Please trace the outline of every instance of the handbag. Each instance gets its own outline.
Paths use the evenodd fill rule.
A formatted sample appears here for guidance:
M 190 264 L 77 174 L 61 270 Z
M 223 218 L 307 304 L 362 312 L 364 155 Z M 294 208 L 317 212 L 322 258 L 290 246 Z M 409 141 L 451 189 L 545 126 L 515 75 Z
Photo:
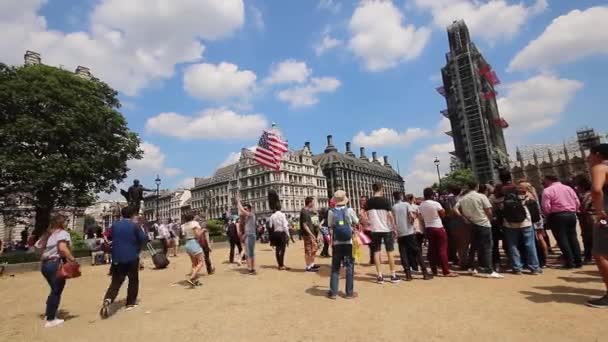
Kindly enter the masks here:
M 57 271 L 56 276 L 61 279 L 67 279 L 76 278 L 81 276 L 80 266 L 77 262 L 73 261 L 75 262 L 62 262 L 59 266 Z

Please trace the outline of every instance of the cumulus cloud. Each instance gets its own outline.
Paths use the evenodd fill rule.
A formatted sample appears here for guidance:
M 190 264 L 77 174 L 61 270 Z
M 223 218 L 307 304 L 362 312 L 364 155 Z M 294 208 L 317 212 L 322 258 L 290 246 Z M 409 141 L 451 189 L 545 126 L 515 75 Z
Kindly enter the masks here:
M 349 49 L 364 62 L 365 68 L 370 71 L 382 71 L 396 66 L 401 62 L 417 58 L 421 53 L 429 40 L 431 30 L 425 27 L 417 28 L 413 25 L 405 25 L 403 21 L 403 13 L 390 1 L 371 1 L 362 1 L 355 10 L 349 22 L 349 28 L 351 36 L 348 45 Z
M 222 162 L 218 167 L 219 168 L 227 166 L 231 164 L 233 164 L 239 161 L 241 157 L 241 151 L 237 152 L 231 152 Z M 255 151 L 256 146 L 251 146 L 247 148 L 247 149 L 251 151 Z
M 102 0 L 96 3 L 92 13 L 87 13 L 91 25 L 85 30 L 68 33 L 49 29 L 45 18 L 38 14 L 45 0 L 10 0 L 0 2 L 0 29 L 2 36 L 0 43 L 0 59 L 9 64 L 21 64 L 24 50 L 40 51 L 45 64 L 62 66 L 73 71 L 78 65 L 88 66 L 93 74 L 127 95 L 134 95 L 152 82 L 173 77 L 175 64 L 199 61 L 205 48 L 200 40 L 214 40 L 227 37 L 242 26 L 244 19 L 244 6 L 242 0 L 213 1 L 165 0 Z
M 282 101 L 289 103 L 292 108 L 297 108 L 311 106 L 319 102 L 318 96 L 322 93 L 332 93 L 340 87 L 341 83 L 338 79 L 330 77 L 325 77 L 317 78 L 313 77 L 306 85 L 301 86 L 297 86 L 280 91 L 277 94 L 277 98 Z
M 434 163 L 435 157 L 440 160 L 439 168 L 442 176 L 450 171 L 450 164 L 451 156 L 449 152 L 454 150 L 453 142 L 446 142 L 433 144 L 419 151 L 412 160 L 408 173 L 404 176 L 406 192 L 412 192 L 418 196 L 422 196 L 422 190 L 426 187 L 430 186 L 438 181 L 437 171 Z
M 250 6 L 251 19 L 254 27 L 259 31 L 263 31 L 265 27 L 265 25 L 263 17 L 261 10 L 254 6 Z
M 317 7 L 317 9 L 324 10 L 328 11 L 334 14 L 337 14 L 341 9 L 341 2 L 338 0 L 319 0 Z
M 356 145 L 368 147 L 372 147 L 395 146 L 395 145 L 406 146 L 416 140 L 431 135 L 430 131 L 419 128 L 408 128 L 405 132 L 400 133 L 393 129 L 387 128 L 381 128 L 372 131 L 369 135 L 361 131 L 351 139 Z
M 337 39 L 330 36 L 329 33 L 324 33 L 321 40 L 315 47 L 315 52 L 317 56 L 320 56 L 329 50 L 334 48 L 342 44 L 342 41 Z
M 192 96 L 203 99 L 219 101 L 237 97 L 243 98 L 248 96 L 254 88 L 257 76 L 252 71 L 246 70 L 238 70 L 238 66 L 230 63 L 223 62 L 217 65 L 204 63 L 192 65 L 185 69 L 183 81 L 186 92 Z
M 140 144 L 140 148 L 143 152 L 143 156 L 140 160 L 135 159 L 127 161 L 127 165 L 130 170 L 128 173 L 129 177 L 134 179 L 138 178 L 142 178 L 153 175 L 160 174 L 169 177 L 173 177 L 181 173 L 182 169 L 171 167 L 167 167 L 166 162 L 166 155 L 162 151 L 160 147 L 149 142 L 144 141 Z
M 146 131 L 172 137 L 187 139 L 203 139 L 207 140 L 212 139 L 235 140 L 251 138 L 258 136 L 262 130 L 268 126 L 268 123 L 264 116 L 257 114 L 244 115 L 225 108 L 213 108 L 201 112 L 197 115 L 192 116 L 188 116 L 172 112 L 165 112 L 158 115 L 147 120 L 146 125 Z
M 594 7 L 584 10 L 574 10 L 553 20 L 539 37 L 530 42 L 527 46 L 516 55 L 510 63 L 508 70 L 513 71 L 538 68 L 570 62 L 593 55 L 603 55 L 608 56 L 608 7 Z
M 510 127 L 506 132 L 511 135 L 519 135 L 532 132 L 537 131 L 550 126 L 559 121 L 560 117 L 577 92 L 583 87 L 583 83 L 573 80 L 558 77 L 551 75 L 539 75 L 526 80 L 512 83 L 503 87 L 507 89 L 506 96 L 498 99 L 497 102 L 500 113 L 509 123 Z
M 464 19 L 472 34 L 488 41 L 493 42 L 499 39 L 509 39 L 515 36 L 521 30 L 523 26 L 530 18 L 543 11 L 548 7 L 547 0 L 536 0 L 534 4 L 530 6 L 526 6 L 521 2 L 511 4 L 504 0 L 477 1 L 473 0 L 414 0 L 414 4 L 419 8 L 430 12 L 433 18 L 433 22 L 439 29 L 443 30 L 455 20 Z
M 306 64 L 306 62 L 299 61 L 292 59 L 288 59 L 273 65 L 271 68 L 269 76 L 265 79 L 265 83 L 270 85 L 275 84 L 303 83 L 307 80 L 311 73 L 311 69 Z

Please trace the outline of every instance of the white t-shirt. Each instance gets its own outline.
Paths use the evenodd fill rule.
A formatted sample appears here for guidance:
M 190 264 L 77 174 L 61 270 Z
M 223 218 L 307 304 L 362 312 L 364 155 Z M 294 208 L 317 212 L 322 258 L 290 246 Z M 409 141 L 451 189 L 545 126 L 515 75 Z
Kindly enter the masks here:
M 289 223 L 286 218 L 285 214 L 280 211 L 277 211 L 271 215 L 269 219 L 270 223 L 276 233 L 282 231 L 288 233 L 289 233 Z
M 46 242 L 45 248 L 41 255 L 42 260 L 61 257 L 58 250 L 58 246 L 59 242 L 64 241 L 70 246 L 71 240 L 70 235 L 66 230 L 60 229 L 52 233 L 48 238 Z M 40 248 L 43 246 L 39 246 Z
M 419 209 L 420 213 L 423 218 L 424 222 L 426 228 L 432 227 L 433 228 L 443 228 L 443 224 L 439 215 L 439 211 L 443 209 L 440 203 L 433 200 L 425 200 L 420 204 Z
M 200 224 L 196 221 L 189 221 L 181 226 L 183 234 L 184 234 L 186 240 L 196 238 L 195 234 L 194 233 L 194 229 L 197 228 L 201 229 L 201 228 Z
M 414 226 L 410 219 L 410 215 L 413 214 L 413 208 L 410 203 L 400 201 L 393 206 L 392 210 L 395 218 L 397 229 L 397 233 L 399 237 L 411 235 L 415 233 Z

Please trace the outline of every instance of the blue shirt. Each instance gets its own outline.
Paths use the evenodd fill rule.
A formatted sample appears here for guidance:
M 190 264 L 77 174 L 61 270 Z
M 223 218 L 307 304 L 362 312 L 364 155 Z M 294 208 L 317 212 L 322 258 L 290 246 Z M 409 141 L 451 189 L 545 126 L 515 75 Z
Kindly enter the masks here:
M 113 224 L 110 235 L 107 238 L 112 241 L 112 260 L 114 264 L 132 262 L 138 259 L 142 244 L 149 242 L 149 240 L 143 230 L 131 220 L 124 218 Z

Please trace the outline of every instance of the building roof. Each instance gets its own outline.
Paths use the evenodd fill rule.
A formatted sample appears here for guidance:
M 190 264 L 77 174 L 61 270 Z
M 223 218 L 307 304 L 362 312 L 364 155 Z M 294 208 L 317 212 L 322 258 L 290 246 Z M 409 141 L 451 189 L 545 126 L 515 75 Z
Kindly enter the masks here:
M 234 163 L 223 167 L 218 168 L 211 177 L 203 178 L 195 178 L 195 185 L 193 189 L 202 187 L 218 183 L 227 182 L 232 180 L 238 167 L 238 163 Z

